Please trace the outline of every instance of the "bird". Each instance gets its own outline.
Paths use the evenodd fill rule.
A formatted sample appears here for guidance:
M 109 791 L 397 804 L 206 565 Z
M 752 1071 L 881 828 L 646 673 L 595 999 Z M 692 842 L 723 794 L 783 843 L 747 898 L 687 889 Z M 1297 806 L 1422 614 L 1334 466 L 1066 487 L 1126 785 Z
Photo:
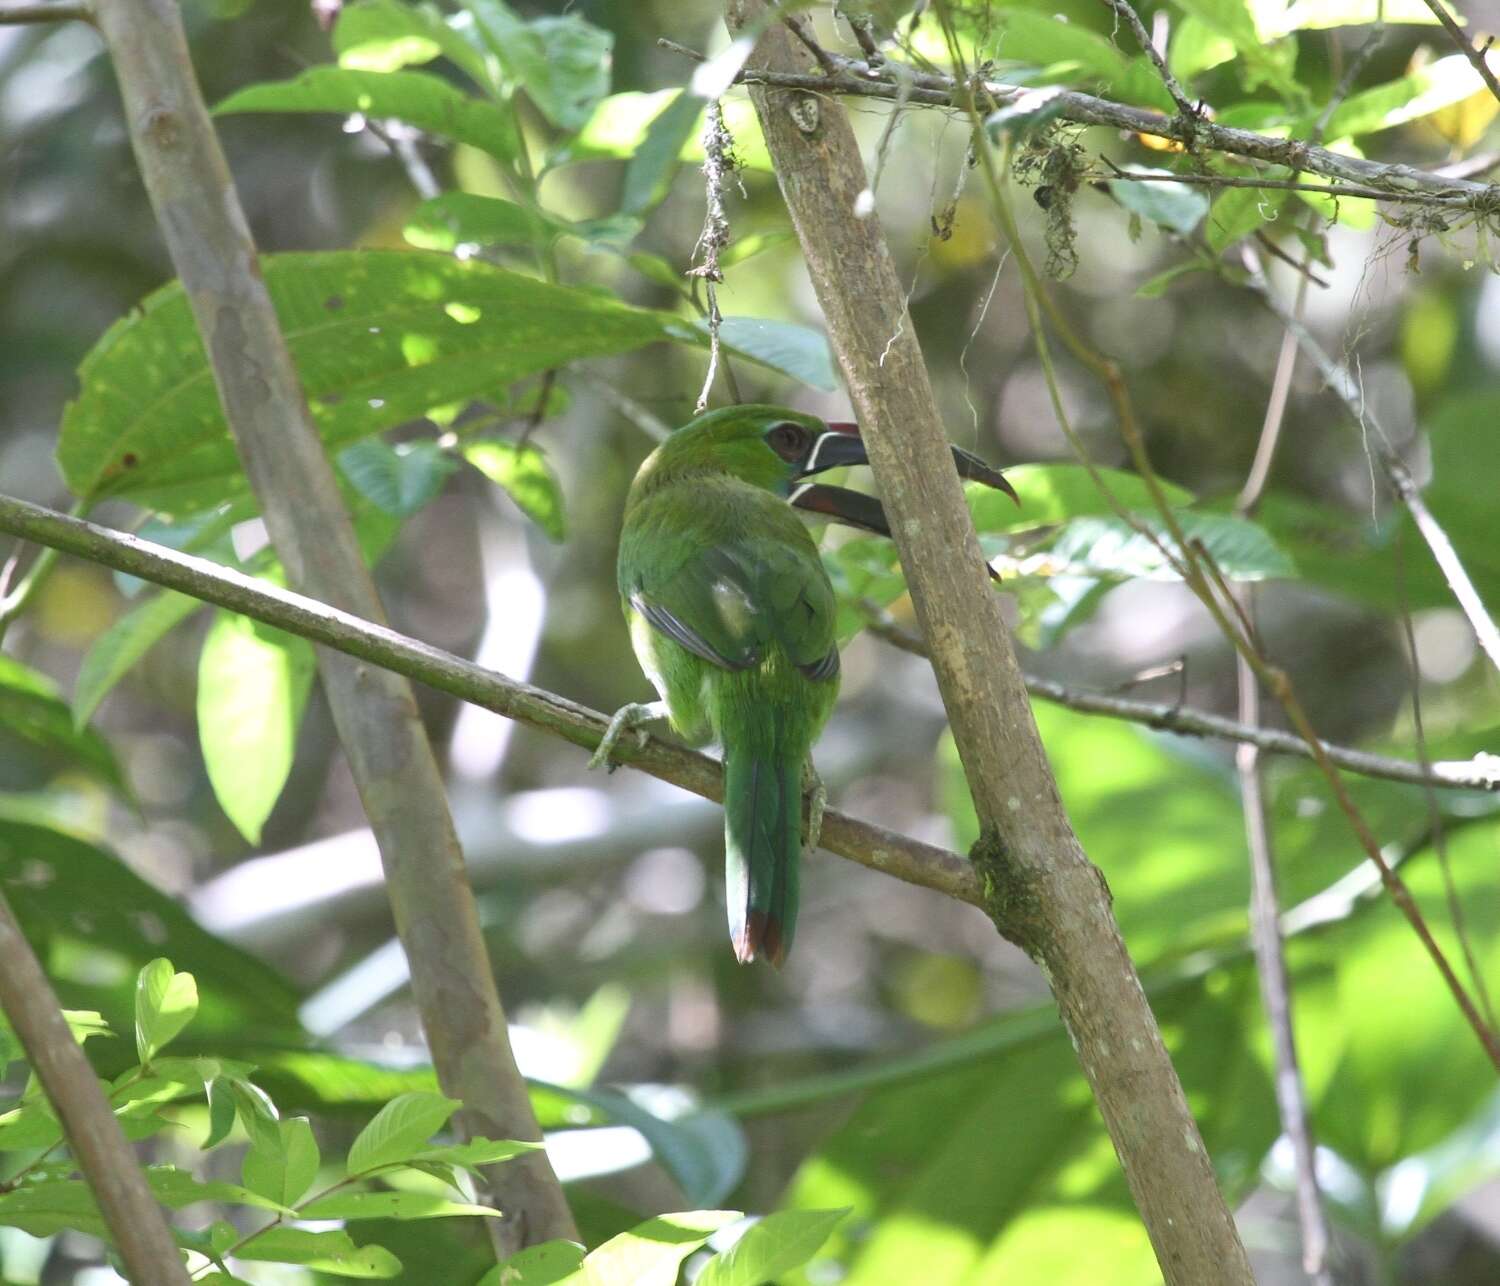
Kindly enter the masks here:
M 634 654 L 661 699 L 624 705 L 616 712 L 589 765 L 607 764 L 623 733 L 662 717 L 690 743 L 714 739 L 723 747 L 726 897 L 731 944 L 741 964 L 762 958 L 779 968 L 788 956 L 796 928 L 804 782 L 810 784 L 808 847 L 816 846 L 826 795 L 811 762 L 811 750 L 835 707 L 840 678 L 834 589 L 799 509 L 888 537 L 890 528 L 879 500 L 850 489 L 804 481 L 831 468 L 868 463 L 858 427 L 771 405 L 735 405 L 704 413 L 669 435 L 642 463 L 627 494 L 618 554 L 617 582 Z M 1015 494 L 999 472 L 964 450 L 952 447 L 959 474 Z

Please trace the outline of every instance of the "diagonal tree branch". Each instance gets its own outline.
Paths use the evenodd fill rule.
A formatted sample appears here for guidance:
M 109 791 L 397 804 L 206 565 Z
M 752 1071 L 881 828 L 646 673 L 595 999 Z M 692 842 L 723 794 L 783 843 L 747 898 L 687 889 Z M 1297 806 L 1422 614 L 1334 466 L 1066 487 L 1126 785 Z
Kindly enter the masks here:
M 609 722 L 608 717 L 549 692 L 506 677 L 381 625 L 214 563 L 21 501 L 0 495 L 0 529 L 256 619 L 554 735 L 591 751 L 596 748 Z M 826 813 L 819 843 L 828 851 L 909 882 L 978 906 L 984 904 L 980 881 L 972 865 L 959 855 L 831 810 Z M 642 748 L 631 738 L 621 739 L 613 758 L 718 803 L 723 796 L 721 764 L 707 756 L 652 736 Z
M 1048 98 L 1062 120 L 1172 139 L 1202 151 L 1216 151 L 1317 174 L 1380 192 L 1381 199 L 1419 202 L 1493 216 L 1500 207 L 1500 185 L 1486 185 L 1455 174 L 1430 171 L 1399 163 L 1384 163 L 1341 154 L 1299 138 L 1273 137 L 1195 117 L 1185 120 L 1076 91 L 1059 90 Z M 878 66 L 829 52 L 836 71 L 831 73 L 753 66 L 740 73 L 738 80 L 745 84 L 832 98 L 848 96 L 894 100 L 962 110 L 968 88 L 945 74 L 902 68 L 899 74 L 888 69 L 889 60 Z M 984 100 L 1005 104 L 1036 91 L 981 78 L 973 89 Z
M 1500 83 L 1488 65 L 1486 55 L 1494 36 L 1488 39 L 1483 49 L 1477 49 L 1465 34 L 1441 0 L 1424 0 L 1427 5 L 1454 43 L 1469 61 L 1493 96 L 1500 102 Z
M 1027 673 L 1023 680 L 1030 696 L 1085 713 L 1132 722 L 1179 735 L 1212 738 L 1253 745 L 1265 753 L 1311 760 L 1315 757 L 1304 738 L 1281 730 L 1247 724 L 1202 710 L 1171 703 L 1145 701 L 1075 687 Z M 1500 755 L 1482 754 L 1473 759 L 1431 762 L 1424 773 L 1422 764 L 1348 747 L 1327 745 L 1328 759 L 1339 767 L 1361 775 L 1427 787 L 1491 791 L 1500 791 Z M 930 654 L 924 641 L 883 613 L 871 616 L 868 631 L 901 650 L 925 658 Z M 0 525 L 5 519 L 0 509 Z
M 789 91 L 770 89 L 763 76 L 792 77 L 807 66 L 807 56 L 780 25 L 767 29 L 756 46 L 751 94 L 863 432 L 980 821 L 981 837 L 973 854 L 984 883 L 987 909 L 1000 931 L 1027 950 L 1046 974 L 1167 1281 L 1173 1286 L 1250 1286 L 1250 1267 L 1172 1064 L 1116 925 L 1103 878 L 1087 859 L 1064 812 L 997 603 L 979 569 L 983 560 L 879 219 L 851 217 L 868 181 L 847 116 L 808 85 Z M 765 15 L 761 0 L 728 0 L 728 24 L 736 34 Z
M 103 1094 L 97 1076 L 62 1015 L 56 995 L 4 897 L 0 893 L 0 1003 L 63 1126 L 71 1150 L 89 1184 L 131 1278 L 138 1283 L 187 1286 L 189 1278 L 160 1206 L 155 1200 L 118 1121 Z
M 382 610 L 259 271 L 256 249 L 193 71 L 180 15 L 173 0 L 108 0 L 96 14 L 121 86 L 126 122 L 143 179 L 202 336 L 222 406 L 273 540 L 292 584 L 368 619 L 381 620 Z M 318 654 L 323 686 L 367 816 L 379 843 L 396 924 L 411 966 L 413 991 L 441 1086 L 464 1104 L 456 1123 L 467 1134 L 538 1141 L 541 1133 L 508 1042 L 508 1033 L 438 767 L 407 681 L 391 671 L 353 663 L 338 653 Z M 545 1153 L 536 1152 L 485 1174 L 501 1219 L 485 1221 L 502 1255 L 539 1240 L 577 1236 L 571 1213 Z

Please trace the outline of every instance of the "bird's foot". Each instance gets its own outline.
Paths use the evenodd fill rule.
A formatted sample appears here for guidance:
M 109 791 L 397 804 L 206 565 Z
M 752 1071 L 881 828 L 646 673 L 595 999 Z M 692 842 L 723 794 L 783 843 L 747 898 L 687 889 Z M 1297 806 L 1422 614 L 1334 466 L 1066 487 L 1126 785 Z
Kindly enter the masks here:
M 588 768 L 592 770 L 608 763 L 611 773 L 618 765 L 611 761 L 611 757 L 622 735 L 628 731 L 635 732 L 638 746 L 644 749 L 649 735 L 638 725 L 667 717 L 668 711 L 663 701 L 648 703 L 629 703 L 619 708 L 613 716 L 596 750 L 588 762 Z
M 818 846 L 828 798 L 827 790 L 810 757 L 804 766 L 804 790 L 809 796 L 809 813 L 806 842 L 806 848 L 809 852 Z

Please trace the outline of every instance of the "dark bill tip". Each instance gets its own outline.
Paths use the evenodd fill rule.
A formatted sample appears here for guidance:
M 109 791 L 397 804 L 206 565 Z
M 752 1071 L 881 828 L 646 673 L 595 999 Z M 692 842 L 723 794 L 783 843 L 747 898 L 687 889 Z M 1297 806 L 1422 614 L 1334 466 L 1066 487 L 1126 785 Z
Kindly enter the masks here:
M 957 446 L 950 447 L 960 477 L 971 480 L 1001 491 L 1010 496 L 1019 507 L 1021 502 L 1017 493 L 1001 472 L 977 456 Z

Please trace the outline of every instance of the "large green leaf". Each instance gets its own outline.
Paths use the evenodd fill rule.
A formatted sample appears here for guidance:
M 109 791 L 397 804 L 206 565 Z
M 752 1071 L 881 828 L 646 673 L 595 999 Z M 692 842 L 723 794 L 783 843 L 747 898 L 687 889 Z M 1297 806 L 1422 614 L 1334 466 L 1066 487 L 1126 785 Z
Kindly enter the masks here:
M 618 353 L 671 337 L 701 347 L 704 338 L 690 325 L 662 314 L 627 307 L 597 293 L 557 286 L 476 261 L 463 262 L 437 253 L 368 251 L 266 256 L 261 266 L 320 429 L 335 449 L 441 407 L 501 393 L 512 381 L 582 358 Z M 141 310 L 113 326 L 82 364 L 82 392 L 66 411 L 57 456 L 67 483 L 80 496 L 118 495 L 159 510 L 190 513 L 246 494 L 247 488 L 182 288 L 175 282 L 149 297 Z
M 672 99 L 650 123 L 626 168 L 621 195 L 621 209 L 627 213 L 642 214 L 656 206 L 666 194 L 684 148 L 699 128 L 705 107 L 705 101 L 688 88 Z
M 397 1276 L 402 1270 L 401 1261 L 378 1245 L 356 1246 L 348 1233 L 341 1231 L 313 1231 L 299 1228 L 275 1227 L 247 1242 L 234 1252 L 240 1259 L 298 1264 L 331 1275 L 368 1279 L 384 1279 Z
M 1350 96 L 1331 114 L 1324 131 L 1324 137 L 1335 139 L 1366 134 L 1400 125 L 1441 110 L 1485 89 L 1476 71 L 1462 54 L 1453 54 L 1412 71 L 1400 78 Z
M 838 381 L 827 339 L 821 332 L 796 323 L 751 317 L 727 316 L 721 320 L 720 339 L 731 351 L 748 357 L 763 365 L 788 374 L 813 387 L 831 391 L 837 388 Z
M 251 1019 L 280 1030 L 293 1028 L 299 995 L 286 979 L 255 957 L 203 930 L 176 901 L 149 885 L 115 857 L 91 845 L 49 829 L 0 820 L 0 882 L 32 940 L 74 940 L 106 951 L 109 958 L 128 962 L 129 976 L 121 979 L 117 995 L 128 1006 L 133 993 L 136 970 L 164 953 L 195 976 L 200 992 L 215 994 L 221 1024 L 238 1026 Z M 73 969 L 61 961 L 54 964 L 54 979 L 70 992 L 79 988 Z M 205 1005 L 194 1031 L 204 1029 L 208 1016 Z M 84 961 L 84 979 L 97 976 Z
M 125 783 L 108 743 L 95 731 L 77 726 L 69 707 L 48 677 L 7 655 L 0 654 L 0 745 L 7 741 L 22 743 L 21 761 L 35 763 L 38 755 L 57 768 L 80 769 L 114 787 L 123 788 Z
M 510 245 L 545 245 L 567 235 L 601 246 L 612 247 L 632 240 L 639 232 L 643 223 L 631 215 L 618 215 L 575 223 L 501 198 L 462 192 L 447 192 L 423 202 L 411 216 L 403 230 L 404 238 L 414 247 L 451 252 L 464 243 L 485 246 Z
M 963 1282 L 967 1286 L 1004 1286 L 1017 1282 L 1045 1282 L 1059 1286 L 1148 1286 L 1161 1276 L 1069 1043 L 1059 1026 L 945 1071 L 873 1092 L 797 1174 L 787 1204 L 806 1211 L 845 1204 L 853 1209 L 825 1253 L 848 1273 L 839 1280 L 854 1286 L 910 1281 Z M 1256 1163 L 1278 1133 L 1269 1081 L 1246 1045 L 1245 1002 L 1254 995 L 1252 978 L 1243 970 L 1237 977 L 1224 972 L 1154 1002 L 1170 1047 L 1231 1199 L 1253 1184 Z M 798 1282 L 822 1280 L 835 1265 L 820 1265 L 819 1274 L 793 1277 Z
M 519 146 L 514 118 L 508 108 L 466 95 L 440 77 L 422 71 L 367 71 L 317 66 L 290 80 L 253 85 L 231 95 L 214 108 L 215 115 L 254 113 L 333 113 L 399 120 L 424 131 L 483 150 L 503 162 L 514 161 Z
M 320 1162 L 320 1153 L 307 1118 L 281 1118 L 270 1128 L 257 1132 L 243 1160 L 242 1173 L 245 1187 L 258 1195 L 283 1206 L 293 1206 L 305 1195 L 316 1179 Z
M 203 645 L 198 672 L 197 717 L 199 739 L 208 775 L 222 809 L 249 843 L 258 845 L 263 825 L 281 793 L 291 769 L 301 719 L 311 687 L 316 661 L 311 643 L 227 610 L 219 609 Z
M 1175 552 L 1173 540 L 1161 520 L 1152 516 L 1137 520 L 1153 534 L 1145 535 L 1123 519 L 1112 517 L 1080 517 L 1067 522 L 1046 547 L 1047 574 L 1127 579 L 1177 579 L 1160 545 Z M 1295 565 L 1261 526 L 1247 520 L 1219 514 L 1188 511 L 1177 513 L 1177 520 L 1189 544 L 1201 544 L 1228 580 L 1249 581 L 1295 576 Z

